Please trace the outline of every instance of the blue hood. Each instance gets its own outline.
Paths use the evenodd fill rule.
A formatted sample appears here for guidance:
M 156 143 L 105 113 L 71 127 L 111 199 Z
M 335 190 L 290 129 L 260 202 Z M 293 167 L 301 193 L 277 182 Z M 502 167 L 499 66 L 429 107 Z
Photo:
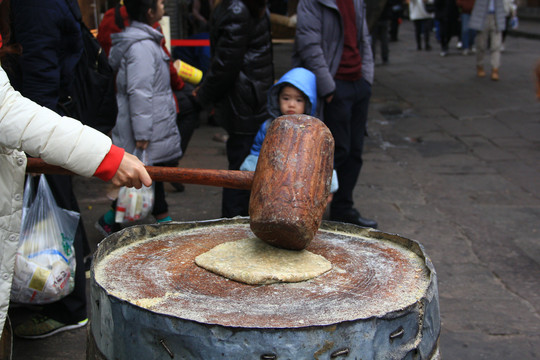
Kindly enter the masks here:
M 312 72 L 302 67 L 298 67 L 292 69 L 282 76 L 278 82 L 272 86 L 268 93 L 268 111 L 272 117 L 276 118 L 282 115 L 279 106 L 279 101 L 278 96 L 282 87 L 289 84 L 294 86 L 306 95 L 308 99 L 305 108 L 305 114 L 314 116 L 317 103 L 316 78 Z

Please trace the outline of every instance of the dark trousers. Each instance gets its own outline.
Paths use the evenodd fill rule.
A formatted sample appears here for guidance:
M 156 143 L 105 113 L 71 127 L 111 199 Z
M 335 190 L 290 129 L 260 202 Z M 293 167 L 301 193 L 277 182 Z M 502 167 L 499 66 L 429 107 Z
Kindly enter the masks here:
M 339 188 L 334 195 L 331 205 L 331 213 L 336 214 L 349 210 L 353 207 L 353 192 L 357 182 L 363 162 L 362 157 L 364 138 L 366 131 L 366 127 L 369 101 L 371 96 L 371 85 L 363 79 L 355 81 L 346 81 L 336 80 L 336 88 L 334 96 L 331 102 L 325 106 L 324 115 L 325 123 L 331 131 L 335 141 L 334 167 L 337 173 Z
M 422 34 L 424 38 L 424 44 L 427 50 L 430 45 L 430 36 L 432 25 L 432 19 L 420 19 L 418 20 L 414 20 L 415 34 L 416 43 L 419 50 L 422 48 Z
M 154 217 L 168 212 L 168 205 L 165 199 L 165 193 L 164 186 L 163 182 L 159 182 L 155 181 L 154 184 L 154 205 L 151 213 Z M 161 165 L 156 165 L 157 166 L 163 166 Z
M 74 290 L 67 296 L 62 299 L 50 304 L 44 305 L 43 312 L 47 316 L 63 323 L 72 324 L 87 318 L 86 302 L 86 284 L 84 260 L 84 256 L 89 253 L 89 248 L 82 220 L 79 220 L 79 224 L 74 239 L 74 246 L 76 262 L 75 283 Z M 57 175 L 46 175 L 46 178 L 58 206 L 66 209 L 75 211 L 80 213 L 78 204 L 72 188 L 72 180 L 71 176 Z
M 199 111 L 194 102 L 191 93 L 194 88 L 194 86 L 186 82 L 183 89 L 179 91 L 175 91 L 180 111 L 177 116 L 177 123 L 181 137 L 181 149 L 184 156 L 190 140 L 196 128 L 198 128 L 200 124 L 199 117 Z
M 155 181 L 154 184 L 154 205 L 151 213 L 154 217 L 168 212 L 168 205 L 166 201 L 165 196 L 164 183 Z M 167 167 L 174 167 L 178 165 L 178 160 L 169 161 L 160 163 L 153 164 L 154 166 Z
M 459 39 L 460 37 L 458 30 L 458 22 L 454 19 L 443 18 L 439 20 L 439 24 L 440 42 L 442 51 L 448 51 L 449 45 L 450 39 L 451 41 L 452 36 L 457 35 Z
M 224 188 L 222 196 L 222 216 L 226 218 L 231 218 L 237 216 L 249 216 L 249 203 L 250 191 Z M 226 144 L 226 149 L 229 166 L 229 170 L 239 170 L 242 163 L 249 153 L 254 140 L 254 135 L 229 134 L 229 137 Z
M 378 20 L 375 24 L 372 33 L 372 49 L 373 57 L 376 58 L 377 43 L 379 43 L 381 48 L 381 59 L 384 63 L 388 61 L 389 53 L 389 20 Z
M 390 22 L 390 28 L 389 33 L 391 42 L 392 41 L 397 41 L 398 39 L 398 34 L 400 22 L 400 18 L 402 17 L 402 11 L 397 12 L 399 11 L 394 12 L 393 10 Z

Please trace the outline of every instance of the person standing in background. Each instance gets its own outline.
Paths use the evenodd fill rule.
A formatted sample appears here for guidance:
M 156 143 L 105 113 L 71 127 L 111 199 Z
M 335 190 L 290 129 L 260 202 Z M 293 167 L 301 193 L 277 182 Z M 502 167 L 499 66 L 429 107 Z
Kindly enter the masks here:
M 474 5 L 475 0 L 457 0 L 457 6 L 460 11 L 461 23 L 461 40 L 463 45 L 463 49 L 462 54 L 466 56 L 473 51 L 474 47 L 474 43 L 476 32 L 469 27 L 470 16 Z
M 388 0 L 391 5 L 391 17 L 389 35 L 390 33 L 390 41 L 393 42 L 398 41 L 399 26 L 401 24 L 404 11 L 404 0 Z
M 192 99 L 191 93 L 193 89 L 193 85 L 185 82 L 179 75 L 177 70 L 174 66 L 172 57 L 166 45 L 165 37 L 161 42 L 161 46 L 167 57 L 169 57 L 170 82 L 177 106 L 177 124 L 179 128 L 181 139 L 182 156 L 184 155 L 192 135 L 199 123 L 199 113 Z M 122 31 L 130 25 L 129 16 L 124 5 L 118 4 L 116 6 L 106 11 L 99 25 L 97 39 L 103 49 L 108 57 L 112 44 L 111 35 Z M 171 185 L 179 192 L 185 191 L 184 185 L 180 183 L 171 182 Z M 155 22 L 152 27 L 162 33 L 163 33 L 159 22 Z
M 517 23 L 517 5 L 514 0 L 503 0 L 504 7 L 506 16 L 505 28 L 502 32 L 502 37 L 501 52 L 504 52 L 505 48 L 505 41 L 509 30 L 517 28 L 518 24 Z
M 423 0 L 409 0 L 409 18 L 413 21 L 415 29 L 415 37 L 417 46 L 417 50 L 422 50 L 422 35 L 423 37 L 424 45 L 424 49 L 428 51 L 432 49 L 430 42 L 430 36 L 433 25 L 433 14 L 426 11 Z
M 116 96 L 118 107 L 117 122 L 112 131 L 113 143 L 132 152 L 146 153 L 148 165 L 161 166 L 176 166 L 181 155 L 181 139 L 176 121 L 176 105 L 171 87 L 170 66 L 170 59 L 162 47 L 163 34 L 152 26 L 161 19 L 164 13 L 163 0 L 125 0 L 124 3 L 131 23 L 123 32 L 111 34 L 112 44 L 109 55 L 109 62 L 116 74 Z M 173 221 L 168 212 L 168 205 L 165 198 L 164 183 L 157 181 L 154 186 L 154 202 L 152 214 L 158 223 Z M 121 228 L 115 221 L 114 201 L 112 208 L 99 219 L 96 226 L 105 236 Z
M 354 208 L 353 192 L 357 182 L 363 162 L 362 156 L 369 104 L 374 73 L 374 66 L 370 38 L 365 15 L 365 3 L 361 0 L 300 0 L 297 10 L 298 19 L 293 56 L 293 66 L 300 66 L 312 71 L 316 76 L 319 107 L 317 113 L 331 131 L 335 141 L 334 167 L 337 173 L 339 187 L 330 205 L 330 220 L 351 223 L 362 226 L 376 228 L 376 221 L 362 217 L 358 210 Z
M 484 69 L 484 57 L 487 50 L 487 43 L 489 38 L 490 43 L 489 52 L 490 50 L 491 80 L 495 81 L 499 81 L 499 73 L 502 39 L 502 33 L 505 29 L 506 21 L 506 15 L 503 0 L 476 0 L 472 11 L 469 26 L 472 29 L 477 30 L 476 41 L 476 68 L 478 77 L 485 77 L 486 73 Z
M 193 0 L 192 4 L 191 15 L 191 20 L 193 24 L 193 33 L 208 32 L 208 22 L 213 5 L 214 0 Z
M 238 170 L 249 152 L 255 136 L 260 126 L 268 117 L 267 108 L 267 92 L 274 82 L 273 58 L 269 14 L 264 0 L 222 0 L 214 9 L 210 18 L 211 63 L 202 84 L 193 91 L 194 96 L 204 106 L 215 104 L 215 119 L 227 132 L 229 136 L 226 143 L 227 156 L 230 170 Z M 250 191 L 224 188 L 222 200 L 222 216 L 228 218 L 240 215 L 248 216 Z
M 441 51 L 440 55 L 444 57 L 448 55 L 450 39 L 456 34 L 460 38 L 459 23 L 459 11 L 455 0 L 435 0 L 435 18 L 439 23 L 439 28 Z
M 377 56 L 376 53 L 377 43 L 379 43 L 381 50 L 381 60 L 383 65 L 387 65 L 389 58 L 389 27 L 390 21 L 392 14 L 392 5 L 391 1 L 387 1 L 378 19 L 375 23 L 372 30 L 372 50 L 374 62 Z
M 71 118 L 64 117 L 24 97 L 12 87 L 4 68 L 0 67 L 0 250 L 0 345 L 10 345 L 11 331 L 8 312 L 16 255 L 19 245 L 25 173 L 27 158 L 25 152 L 33 156 L 39 156 L 50 164 L 61 166 L 82 176 L 94 176 L 106 181 L 110 181 L 117 186 L 133 186 L 139 188 L 143 185 L 150 186 L 151 180 L 143 164 L 137 158 L 112 144 L 109 137 Z M 21 48 L 16 44 L 10 44 L 9 9 L 9 1 L 0 1 L 0 59 L 19 54 Z M 44 322 L 39 317 L 29 324 L 40 330 L 34 337 L 45 337 L 75 327 L 80 327 L 80 323 L 72 324 L 57 324 L 51 318 Z M 11 358 L 11 348 L 1 347 L 2 358 Z M 84 279 L 84 265 L 82 273 Z

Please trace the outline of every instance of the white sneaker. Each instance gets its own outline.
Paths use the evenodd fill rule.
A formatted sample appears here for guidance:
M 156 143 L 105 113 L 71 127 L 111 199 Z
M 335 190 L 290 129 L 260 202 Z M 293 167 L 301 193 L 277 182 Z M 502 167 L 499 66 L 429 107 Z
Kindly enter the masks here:
M 462 49 L 463 45 L 462 42 L 458 42 L 456 46 L 458 50 L 459 49 Z

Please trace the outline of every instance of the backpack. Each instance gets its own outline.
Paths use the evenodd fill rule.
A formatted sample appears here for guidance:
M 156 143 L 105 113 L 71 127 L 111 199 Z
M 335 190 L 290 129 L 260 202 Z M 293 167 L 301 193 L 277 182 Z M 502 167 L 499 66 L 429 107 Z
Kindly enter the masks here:
M 84 124 L 94 128 L 104 133 L 111 131 L 115 124 L 118 110 L 116 101 L 115 88 L 115 74 L 108 62 L 107 56 L 96 39 L 88 28 L 84 23 L 79 8 L 75 8 L 70 1 L 66 1 L 76 19 L 80 23 L 83 45 L 83 50 L 79 61 L 75 68 L 74 80 L 70 99 L 66 102 L 60 104 L 68 116 L 74 117 L 79 120 Z

